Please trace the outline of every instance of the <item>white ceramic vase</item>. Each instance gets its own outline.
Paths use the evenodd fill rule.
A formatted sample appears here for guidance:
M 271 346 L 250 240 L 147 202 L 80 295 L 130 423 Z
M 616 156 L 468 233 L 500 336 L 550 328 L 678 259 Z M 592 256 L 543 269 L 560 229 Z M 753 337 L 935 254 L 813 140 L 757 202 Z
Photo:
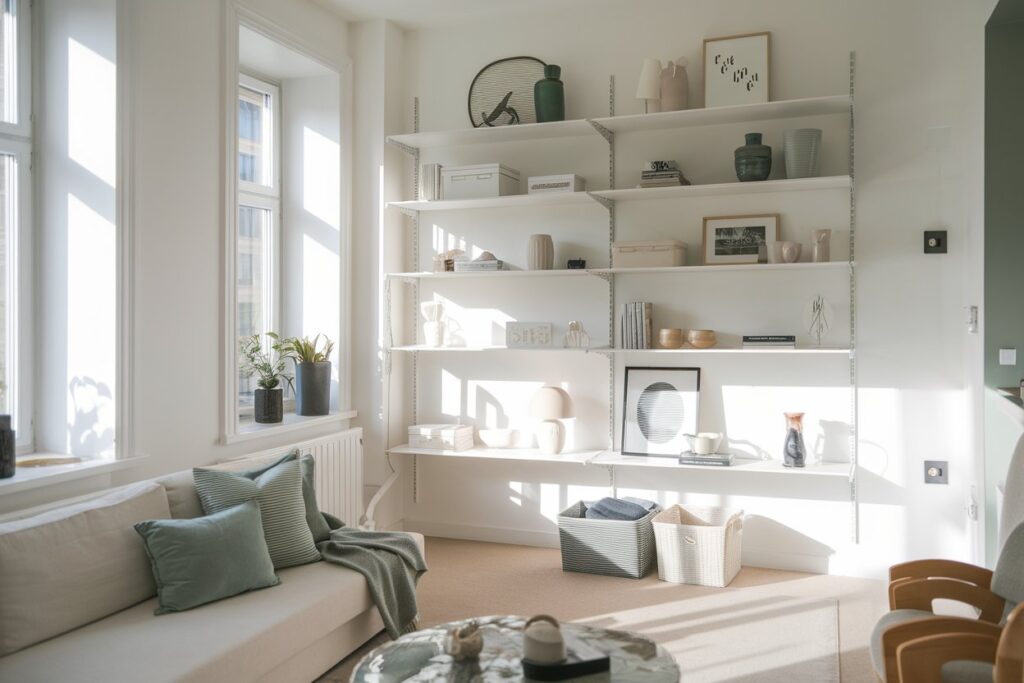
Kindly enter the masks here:
M 830 262 L 830 242 L 832 231 L 831 229 L 817 229 L 812 232 L 813 239 L 812 260 L 817 263 Z
M 800 260 L 802 249 L 802 245 L 797 242 L 785 241 L 781 243 L 781 251 L 782 261 L 786 263 L 794 263 Z
M 528 270 L 552 270 L 554 262 L 554 252 L 553 241 L 551 235 L 545 234 L 534 234 L 529 237 L 528 250 Z
M 424 335 L 424 344 L 429 347 L 436 348 L 443 346 L 444 340 L 444 323 L 441 321 L 428 321 L 424 323 L 423 333 Z

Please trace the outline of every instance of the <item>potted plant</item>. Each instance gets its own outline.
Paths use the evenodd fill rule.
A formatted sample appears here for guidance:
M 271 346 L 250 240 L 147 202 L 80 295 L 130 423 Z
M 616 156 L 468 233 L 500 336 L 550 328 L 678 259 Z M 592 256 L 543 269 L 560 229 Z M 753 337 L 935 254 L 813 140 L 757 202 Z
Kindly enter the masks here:
M 328 415 L 330 407 L 330 395 L 331 363 L 329 358 L 334 346 L 333 342 L 324 335 L 318 334 L 315 338 L 301 337 L 293 337 L 280 340 L 276 346 L 283 357 L 292 359 L 295 365 L 296 414 L 305 416 Z
M 0 479 L 14 477 L 16 468 L 15 451 L 15 433 L 12 427 L 12 419 L 10 414 L 0 415 Z M 6 392 L 6 384 L 0 379 L 0 404 L 4 403 Z
M 254 392 L 254 418 L 256 423 L 280 423 L 283 419 L 283 393 L 282 380 L 292 386 L 292 378 L 285 373 L 285 355 L 281 350 L 276 333 L 266 333 L 274 342 L 268 351 L 258 333 L 241 339 L 242 370 L 247 376 L 258 375 L 257 388 Z

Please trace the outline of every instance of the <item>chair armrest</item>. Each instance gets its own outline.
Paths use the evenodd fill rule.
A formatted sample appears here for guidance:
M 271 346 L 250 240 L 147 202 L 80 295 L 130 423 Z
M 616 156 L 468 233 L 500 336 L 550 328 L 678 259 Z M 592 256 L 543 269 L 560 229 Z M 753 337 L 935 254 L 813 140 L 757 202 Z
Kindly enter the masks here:
M 995 683 L 1018 683 L 1024 679 L 1024 603 L 1021 603 L 1011 612 L 1003 629 L 1003 633 L 999 643 L 996 656 Z
M 980 610 L 979 620 L 995 623 L 1000 622 L 1006 601 L 986 588 L 954 579 L 936 578 L 906 579 L 890 584 L 890 604 L 893 609 L 914 609 L 928 611 L 932 611 L 932 601 L 936 599 L 945 599 L 963 602 L 973 606 Z
M 937 635 L 960 634 L 974 634 L 999 639 L 1001 631 L 1000 627 L 992 623 L 959 617 L 926 617 L 893 625 L 882 634 L 882 651 L 886 676 L 884 680 L 894 682 L 900 681 L 897 654 L 900 647 L 905 644 L 921 638 Z
M 897 650 L 899 676 L 898 681 L 909 683 L 942 683 L 941 671 L 944 664 L 957 660 L 968 660 L 995 663 L 998 640 L 990 635 L 974 633 L 953 633 L 949 634 L 925 636 L 903 644 Z
M 939 578 L 947 578 L 956 579 L 974 584 L 980 587 L 990 588 L 993 574 L 991 570 L 971 564 L 951 560 L 935 559 L 927 559 L 907 562 L 891 566 L 889 573 L 890 582 L 902 579 Z

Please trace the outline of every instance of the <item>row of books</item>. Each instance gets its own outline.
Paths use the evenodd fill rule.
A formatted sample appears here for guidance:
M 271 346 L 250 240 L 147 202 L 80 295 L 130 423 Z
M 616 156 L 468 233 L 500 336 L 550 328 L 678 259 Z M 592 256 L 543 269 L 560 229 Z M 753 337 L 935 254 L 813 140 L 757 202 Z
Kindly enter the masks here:
M 652 313 L 653 307 L 650 302 L 630 302 L 622 305 L 620 317 L 620 348 L 627 349 L 653 349 L 653 334 Z
M 419 198 L 422 200 L 438 200 L 442 198 L 442 179 L 441 172 L 442 166 L 437 163 L 431 163 L 421 165 L 419 180 Z
M 454 261 L 454 272 L 479 272 L 500 271 L 504 269 L 504 264 L 502 260 L 498 259 L 491 259 L 487 260 L 459 261 Z
M 795 335 L 744 335 L 742 338 L 742 344 L 743 348 L 796 348 L 796 339 Z

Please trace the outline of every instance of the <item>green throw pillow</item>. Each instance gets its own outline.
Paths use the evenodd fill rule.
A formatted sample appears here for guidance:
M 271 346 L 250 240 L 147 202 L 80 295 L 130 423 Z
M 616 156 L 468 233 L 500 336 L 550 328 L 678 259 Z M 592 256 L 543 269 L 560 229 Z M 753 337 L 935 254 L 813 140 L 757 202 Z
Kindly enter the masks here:
M 251 480 L 243 474 L 217 470 L 194 468 L 193 475 L 197 492 L 205 514 L 211 514 L 254 498 L 259 504 L 265 540 L 275 569 L 315 562 L 321 558 L 305 518 L 305 506 L 302 494 L 302 483 L 299 461 L 291 460 L 278 464 Z
M 143 540 L 157 587 L 159 605 L 154 614 L 182 611 L 248 591 L 277 585 L 279 580 L 275 573 L 264 537 L 259 506 L 255 501 L 249 501 L 208 516 L 191 519 L 170 519 L 139 522 L 133 526 Z
M 263 468 L 241 472 L 241 474 L 251 479 L 255 479 L 270 469 L 282 463 L 298 458 L 300 464 L 302 479 L 302 494 L 304 499 L 306 520 L 316 544 L 329 539 L 331 529 L 318 507 L 314 486 L 315 464 L 313 456 L 309 454 L 300 456 L 297 448 L 277 461 Z

